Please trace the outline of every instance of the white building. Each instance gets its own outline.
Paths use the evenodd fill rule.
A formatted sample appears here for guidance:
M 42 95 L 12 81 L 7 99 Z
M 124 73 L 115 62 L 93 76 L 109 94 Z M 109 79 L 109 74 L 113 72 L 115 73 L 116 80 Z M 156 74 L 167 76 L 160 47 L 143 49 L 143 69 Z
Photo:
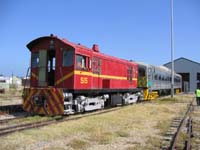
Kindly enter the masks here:
M 21 86 L 22 84 L 22 79 L 15 76 L 10 77 L 6 77 L 2 75 L 0 75 L 0 91 L 8 91 L 10 87 L 16 87 L 17 88 Z
M 0 75 L 0 91 L 9 90 L 9 78 L 7 77 L 2 76 L 4 75 Z
M 22 79 L 18 77 L 14 76 L 13 76 L 9 78 L 9 84 L 11 84 L 12 86 L 12 84 L 17 86 L 21 86 L 22 84 Z

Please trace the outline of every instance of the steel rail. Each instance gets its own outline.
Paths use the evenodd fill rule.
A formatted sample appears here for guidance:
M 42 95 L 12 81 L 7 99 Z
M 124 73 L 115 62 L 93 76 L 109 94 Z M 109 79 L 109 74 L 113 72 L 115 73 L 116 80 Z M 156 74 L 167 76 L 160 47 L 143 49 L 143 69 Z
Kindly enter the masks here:
M 25 116 L 21 116 L 13 118 L 9 118 L 0 120 L 0 125 L 1 125 L 5 123 L 7 123 L 14 120 L 22 119 L 30 116 L 28 115 L 23 115 Z
M 187 130 L 188 128 L 187 133 L 187 139 L 185 143 L 185 150 L 191 150 L 191 137 L 193 136 L 192 131 L 192 119 L 193 118 L 189 117 L 188 122 L 187 128 L 188 126 Z
M 184 116 L 181 121 L 177 129 L 177 131 L 173 137 L 172 141 L 170 145 L 170 148 L 168 149 L 172 150 L 176 150 L 177 139 L 178 139 L 181 129 L 182 128 L 185 121 L 188 115 L 191 111 L 193 108 L 194 97 L 193 99 L 189 106 L 188 107 L 188 108 L 185 114 L 184 115 Z
M 8 127 L 2 128 L 0 130 L 0 136 L 5 136 L 5 135 L 19 131 L 25 130 L 28 129 L 37 128 L 53 124 L 61 123 L 61 122 L 77 120 L 85 117 L 88 117 L 102 114 L 114 111 L 119 109 L 123 107 L 116 107 L 116 108 L 100 110 L 101 111 L 92 112 L 80 115 L 81 116 L 74 115 L 76 116 L 67 116 L 58 120 L 57 119 L 45 121 L 41 121 L 37 122 L 24 124 L 16 125 Z

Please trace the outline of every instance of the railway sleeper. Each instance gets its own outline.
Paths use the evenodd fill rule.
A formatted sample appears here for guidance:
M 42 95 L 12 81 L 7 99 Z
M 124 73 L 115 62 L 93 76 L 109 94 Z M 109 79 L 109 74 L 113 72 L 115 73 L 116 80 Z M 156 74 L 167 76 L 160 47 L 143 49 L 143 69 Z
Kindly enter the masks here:
M 170 124 L 173 125 L 179 125 L 180 124 L 180 120 L 178 123 L 178 121 L 174 122 L 174 121 Z
M 162 139 L 165 141 L 172 141 L 173 140 L 173 136 L 164 136 Z
M 165 136 L 172 136 L 177 132 L 175 131 L 167 131 L 165 134 Z

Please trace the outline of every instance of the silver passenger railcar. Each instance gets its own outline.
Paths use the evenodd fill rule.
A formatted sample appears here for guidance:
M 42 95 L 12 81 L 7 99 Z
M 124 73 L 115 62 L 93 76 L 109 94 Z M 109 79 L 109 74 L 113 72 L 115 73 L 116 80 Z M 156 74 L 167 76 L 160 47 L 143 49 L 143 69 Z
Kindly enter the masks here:
M 163 66 L 154 66 L 152 65 L 139 62 L 137 62 L 139 66 L 138 73 L 138 87 L 142 88 L 143 90 L 143 99 L 146 100 L 153 99 L 160 95 L 165 95 L 170 94 L 171 88 L 171 70 Z M 175 93 L 179 93 L 181 92 L 182 84 L 182 76 L 174 72 L 174 87 Z

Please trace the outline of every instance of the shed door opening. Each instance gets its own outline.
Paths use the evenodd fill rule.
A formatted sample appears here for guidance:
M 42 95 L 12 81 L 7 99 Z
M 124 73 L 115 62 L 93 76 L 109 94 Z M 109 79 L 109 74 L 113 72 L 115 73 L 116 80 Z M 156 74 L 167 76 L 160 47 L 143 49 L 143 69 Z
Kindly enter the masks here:
M 197 87 L 199 87 L 200 85 L 200 73 L 197 73 Z
M 190 79 L 189 81 L 190 77 L 190 73 L 179 73 L 182 77 L 182 91 L 186 92 L 186 93 L 190 91 L 190 85 L 189 87 L 190 83 Z

